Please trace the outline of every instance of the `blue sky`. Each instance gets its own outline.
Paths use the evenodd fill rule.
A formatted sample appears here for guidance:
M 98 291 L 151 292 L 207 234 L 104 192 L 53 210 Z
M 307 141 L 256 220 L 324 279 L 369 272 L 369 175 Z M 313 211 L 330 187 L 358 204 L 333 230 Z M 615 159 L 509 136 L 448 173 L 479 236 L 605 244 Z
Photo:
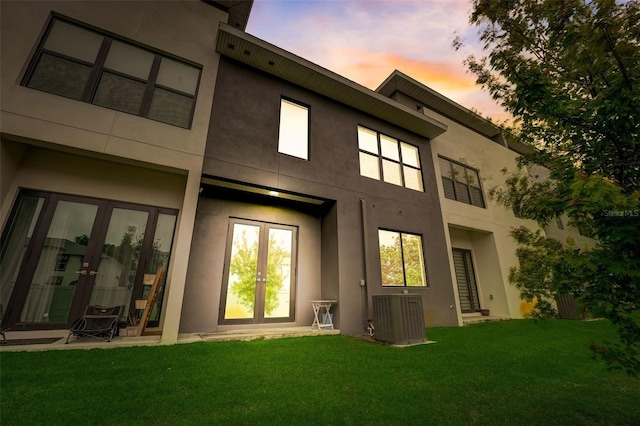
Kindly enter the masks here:
M 375 89 L 395 68 L 468 108 L 473 108 L 498 120 L 506 119 L 506 114 L 474 81 L 474 77 L 466 71 L 462 61 L 469 54 L 481 55 L 480 43 L 477 39 L 477 29 L 469 26 L 468 19 L 471 9 L 471 0 L 255 0 L 246 32 L 313 62 L 371 89 Z M 457 53 L 452 46 L 452 40 L 459 34 L 465 42 L 465 48 Z

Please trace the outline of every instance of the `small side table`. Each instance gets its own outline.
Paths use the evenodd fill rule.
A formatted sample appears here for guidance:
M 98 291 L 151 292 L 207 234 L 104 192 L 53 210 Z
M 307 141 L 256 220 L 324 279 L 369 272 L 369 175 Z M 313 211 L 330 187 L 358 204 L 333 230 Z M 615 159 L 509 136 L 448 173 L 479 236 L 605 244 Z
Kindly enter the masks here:
M 337 300 L 312 300 L 311 302 L 314 313 L 314 320 L 312 324 L 312 328 L 317 327 L 319 330 L 324 329 L 334 329 L 332 318 L 332 314 L 330 312 L 332 305 L 337 303 Z M 327 322 L 320 321 L 322 312 L 323 308 L 326 314 L 326 318 Z

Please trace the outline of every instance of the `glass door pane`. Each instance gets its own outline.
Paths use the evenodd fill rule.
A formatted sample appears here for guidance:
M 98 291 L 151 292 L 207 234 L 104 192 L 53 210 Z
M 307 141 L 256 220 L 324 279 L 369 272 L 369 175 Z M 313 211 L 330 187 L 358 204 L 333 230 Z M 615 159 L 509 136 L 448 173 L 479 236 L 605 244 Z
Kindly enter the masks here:
M 21 322 L 29 323 L 50 322 L 66 322 L 70 311 L 72 302 L 76 291 L 79 275 L 98 209 L 97 205 L 88 204 L 66 201 L 59 201 L 56 206 L 54 214 L 48 230 L 20 317 Z
M 98 268 L 91 268 L 96 272 L 95 281 L 91 295 L 90 304 L 111 307 L 121 305 L 125 307 L 125 319 L 129 311 L 129 306 L 138 268 L 139 260 L 149 214 L 147 211 L 142 211 L 119 208 L 113 208 L 102 249 Z
M 285 318 L 290 316 L 291 291 L 292 273 L 292 250 L 293 232 L 288 229 L 269 228 L 269 236 L 267 258 L 266 287 L 265 291 L 264 318 Z
M 235 223 L 233 229 L 229 266 L 224 319 L 253 319 L 256 294 L 256 285 L 258 277 L 258 256 L 261 226 Z
M 20 198 L 19 205 L 13 220 L 9 227 L 6 238 L 3 242 L 0 263 L 0 301 L 3 305 L 3 312 L 7 312 L 7 305 L 10 299 L 16 283 L 18 275 L 33 234 L 36 223 L 40 215 L 44 201 L 44 197 L 34 196 L 24 196 Z
M 159 268 L 163 268 L 164 272 L 164 277 L 160 285 L 155 305 L 150 315 L 149 324 L 154 327 L 159 318 L 159 315 L 162 305 L 165 284 L 168 273 L 168 266 L 172 246 L 176 220 L 176 215 L 160 213 L 158 217 L 151 251 L 150 260 L 145 271 L 146 274 L 155 274 Z M 145 291 L 142 298 L 147 299 L 151 286 L 145 286 Z

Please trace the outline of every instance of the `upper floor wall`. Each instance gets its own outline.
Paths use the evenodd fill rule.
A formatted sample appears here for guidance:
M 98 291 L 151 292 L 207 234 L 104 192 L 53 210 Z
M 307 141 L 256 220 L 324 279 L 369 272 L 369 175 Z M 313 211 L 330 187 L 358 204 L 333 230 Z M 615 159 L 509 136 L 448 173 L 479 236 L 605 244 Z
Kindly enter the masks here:
M 434 164 L 428 139 L 385 120 L 331 99 L 323 95 L 262 72 L 229 58 L 221 57 L 203 173 L 215 176 L 334 200 L 339 189 L 438 209 Z M 282 149 L 288 111 L 299 115 L 306 126 L 298 136 L 307 146 L 300 151 Z M 366 162 L 376 170 L 365 172 Z M 365 138 L 371 143 L 368 147 Z
M 199 170 L 204 150 L 219 58 L 215 51 L 217 23 L 228 20 L 227 13 L 206 3 L 194 0 L 165 2 L 151 1 L 13 1 L 1 3 L 2 93 L 1 98 L 2 132 L 29 143 L 58 145 L 162 165 L 183 170 Z M 25 80 L 33 77 L 35 61 L 45 48 L 55 53 L 47 57 L 62 61 L 69 57 L 68 42 L 63 35 L 56 46 L 50 24 L 55 15 L 78 26 L 70 28 L 98 39 L 102 61 L 119 46 L 126 66 L 133 64 L 129 51 L 141 52 L 171 65 L 179 64 L 172 83 L 166 83 L 170 90 L 164 92 L 165 97 L 189 91 L 195 100 L 189 120 L 171 124 L 118 110 L 99 105 L 100 85 L 86 88 L 90 93 L 84 102 L 48 92 L 44 86 Z M 110 66 L 117 72 L 109 74 L 115 82 L 105 90 L 116 90 L 123 80 L 115 81 L 119 75 L 131 76 L 116 65 L 104 65 L 98 69 L 98 79 L 107 73 L 103 71 Z M 181 87 L 178 80 L 186 77 L 185 72 L 195 74 L 195 86 Z M 49 79 L 51 73 L 47 71 L 42 74 Z M 105 51 L 106 42 L 112 43 Z M 181 64 L 189 65 L 180 69 Z

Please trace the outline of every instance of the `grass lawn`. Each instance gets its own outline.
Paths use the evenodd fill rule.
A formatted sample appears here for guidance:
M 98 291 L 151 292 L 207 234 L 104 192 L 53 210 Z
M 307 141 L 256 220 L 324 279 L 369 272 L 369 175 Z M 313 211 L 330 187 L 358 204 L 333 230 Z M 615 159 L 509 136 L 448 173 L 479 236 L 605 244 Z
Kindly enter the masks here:
M 397 349 L 346 336 L 328 336 L 245 342 L 201 343 L 158 347 L 4 353 L 0 354 L 1 420 L 2 426 L 48 424 L 82 425 L 167 424 L 284 424 L 289 425 L 324 424 L 390 424 L 587 425 L 640 425 L 640 381 L 618 371 L 607 371 L 603 365 L 592 361 L 586 346 L 592 340 L 612 339 L 615 335 L 607 322 L 545 321 L 514 320 L 459 328 L 428 329 L 428 337 L 438 343 Z

